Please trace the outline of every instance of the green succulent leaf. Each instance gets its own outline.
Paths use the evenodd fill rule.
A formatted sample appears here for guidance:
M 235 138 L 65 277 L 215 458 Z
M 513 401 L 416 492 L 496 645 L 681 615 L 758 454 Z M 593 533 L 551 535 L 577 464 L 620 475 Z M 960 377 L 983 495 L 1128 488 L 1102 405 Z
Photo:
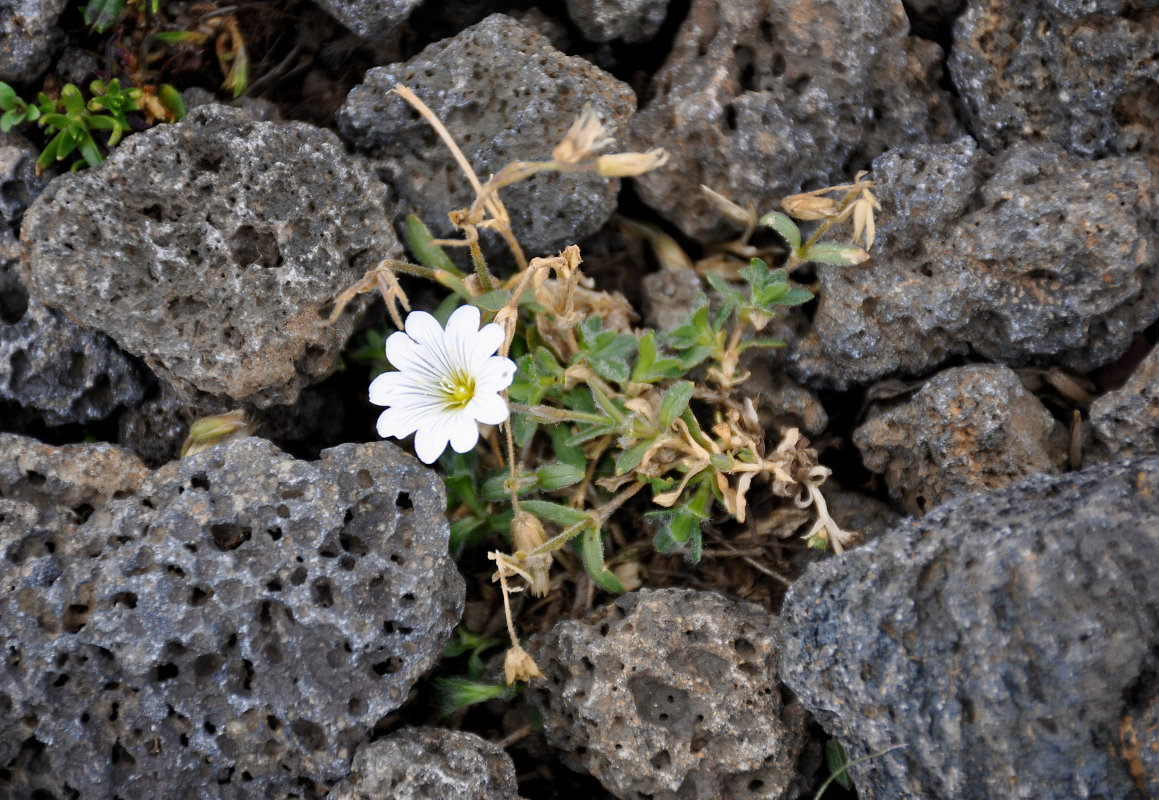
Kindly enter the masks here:
M 851 245 L 842 245 L 827 243 L 813 244 L 801 257 L 806 261 L 813 261 L 830 264 L 844 266 L 854 265 L 862 263 L 869 258 L 868 253 L 858 247 Z
M 801 247 L 801 234 L 799 229 L 792 219 L 782 212 L 771 212 L 760 219 L 761 224 L 771 227 L 787 241 L 794 252 L 798 252 Z
M 524 510 L 543 520 L 568 527 L 588 521 L 590 517 L 587 513 L 558 503 L 540 500 L 524 500 L 520 502 L 520 507 Z
M 627 591 L 620 580 L 606 567 L 603 557 L 603 544 L 599 529 L 593 526 L 584 530 L 582 545 L 582 553 L 585 570 L 594 583 L 610 593 L 621 594 Z

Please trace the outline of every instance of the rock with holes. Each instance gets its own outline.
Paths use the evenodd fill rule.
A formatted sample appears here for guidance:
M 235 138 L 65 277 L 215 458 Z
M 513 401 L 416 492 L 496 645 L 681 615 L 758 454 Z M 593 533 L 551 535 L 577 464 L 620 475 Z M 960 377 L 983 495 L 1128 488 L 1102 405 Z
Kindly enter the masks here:
M 413 11 L 421 4 L 422 0 L 316 0 L 317 4 L 350 30 L 366 38 L 377 41 L 388 40 L 394 37 Z
M 1153 348 L 1122 387 L 1106 393 L 1094 401 L 1090 409 L 1091 424 L 1098 438 L 1111 453 L 1119 455 L 1159 455 L 1159 348 Z
M 192 395 L 182 394 L 162 384 L 155 393 L 136 406 L 125 410 L 118 417 L 117 442 L 135 453 L 155 468 L 178 458 L 193 423 L 202 418 L 234 411 L 237 405 L 203 393 Z M 341 442 L 346 420 L 346 403 L 350 398 L 331 386 L 322 385 L 304 388 L 294 404 L 249 410 L 245 416 L 254 434 L 275 442 L 280 447 L 296 453 L 316 454 L 320 449 Z
M 616 40 L 632 43 L 648 41 L 656 35 L 667 14 L 669 0 L 567 0 L 567 14 L 586 38 L 594 42 L 604 42 Z
M 260 408 L 294 401 L 302 387 L 329 374 L 366 301 L 356 300 L 334 324 L 324 324 L 337 296 L 383 258 L 402 256 L 385 209 L 385 189 L 358 159 L 347 155 L 335 135 L 302 123 L 254 122 L 242 111 L 214 105 L 196 109 L 179 124 L 161 125 L 125 139 L 99 167 L 55 179 L 26 213 L 22 230 L 26 284 L 35 299 L 111 336 L 127 351 L 144 359 L 159 377 L 187 393 L 196 390 Z
M 891 496 L 911 514 L 919 514 L 953 496 L 1005 487 L 1023 477 L 1039 473 L 1057 473 L 1066 464 L 1068 436 L 1064 429 L 1036 397 L 1026 390 L 1013 370 L 1000 365 L 974 365 L 941 371 L 909 399 L 873 411 L 852 436 L 869 470 L 884 474 Z
M 1127 350 L 1136 335 L 1159 316 L 1159 229 L 1156 222 L 1156 181 L 1142 159 L 1109 158 L 1094 162 L 1080 160 L 1049 144 L 1021 144 L 991 157 L 979 152 L 968 139 L 949 145 L 920 146 L 892 151 L 873 163 L 882 207 L 872 259 L 856 269 L 819 266 L 820 298 L 812 332 L 798 344 L 789 364 L 799 380 L 842 389 L 889 375 L 925 373 L 953 355 L 972 353 L 1004 364 L 1052 363 L 1084 372 L 1113 361 Z
M 442 515 L 445 502 L 439 478 L 390 443 L 347 445 L 326 451 L 315 463 L 295 460 L 258 438 L 236 440 L 158 470 L 141 482 L 132 496 L 97 505 L 50 568 L 0 561 L 6 591 L 0 597 L 0 639 L 3 643 L 4 742 L 17 743 L 0 774 L 0 795 L 101 798 L 149 796 L 219 798 L 281 797 L 316 793 L 349 774 L 351 758 L 377 720 L 402 704 L 412 684 L 434 662 L 462 609 L 465 585 L 447 554 L 448 530 Z
M 989 149 L 1005 148 L 1025 139 L 1051 141 L 1084 158 L 1143 153 L 1154 166 L 1159 164 L 1159 19 L 1141 9 L 1155 7 L 1150 0 L 1037 0 L 1033 2 L 1011 2 L 1007 0 L 972 0 L 954 27 L 954 41 L 949 60 L 949 72 L 961 97 L 970 131 Z
M 736 229 L 720 216 L 699 190 L 702 183 L 744 205 L 751 201 L 763 212 L 775 209 L 781 198 L 801 189 L 843 183 L 885 150 L 907 143 L 941 141 L 958 135 L 947 93 L 937 87 L 942 50 L 931 42 L 911 37 L 901 0 L 808 0 L 741 2 L 737 0 L 694 0 L 666 63 L 652 81 L 652 98 L 632 122 L 633 147 L 664 146 L 672 155 L 667 167 L 634 180 L 643 199 L 688 235 L 709 240 Z
M 1038 475 L 1001 490 L 954 498 L 921 518 L 902 521 L 890 533 L 844 555 L 813 566 L 790 588 L 782 612 L 783 636 L 781 670 L 785 682 L 852 759 L 904 746 L 850 767 L 860 798 L 939 800 L 1006 797 L 1043 799 L 1139 797 L 1137 787 L 1156 781 L 1153 758 L 1141 759 L 1128 742 L 1132 721 L 1143 720 L 1156 694 L 1159 656 L 1153 645 L 1159 632 L 1159 585 L 1154 580 L 1154 565 L 1159 562 L 1159 458 L 1147 458 L 1059 476 Z M 1134 733 L 1135 741 L 1154 742 L 1143 726 Z
M 374 161 L 383 179 L 399 193 L 398 214 L 415 213 L 438 234 L 454 235 L 446 214 L 469 206 L 476 196 L 450 153 L 431 127 L 391 90 L 400 82 L 412 89 L 446 126 L 482 181 L 514 160 L 546 161 L 585 105 L 590 103 L 604 122 L 623 127 L 636 108 L 633 90 L 581 58 L 569 57 L 551 47 L 547 40 L 505 15 L 495 14 L 448 40 L 431 45 L 408 62 L 370 69 L 363 84 L 353 89 L 338 114 L 339 130 Z M 511 215 L 514 233 L 530 255 L 549 254 L 597 230 L 616 208 L 619 183 L 596 175 L 545 173 L 505 189 L 501 195 Z
M 51 425 L 88 423 L 108 417 L 118 409 L 136 404 L 143 395 L 143 371 L 103 333 L 77 325 L 30 297 L 19 274 L 20 247 L 16 235 L 28 205 L 42 192 L 44 184 L 36 174 L 37 149 L 27 140 L 11 134 L 0 134 L 0 401 L 20 407 L 7 415 L 9 423 L 42 422 Z
M 64 35 L 56 23 L 67 4 L 67 0 L 0 0 L 0 81 L 11 83 L 22 83 L 32 81 L 45 71 L 53 54 L 64 43 Z
M 362 747 L 354 758 L 351 776 L 335 787 L 329 796 L 333 800 L 366 800 L 370 798 L 389 798 L 393 800 L 448 800 L 455 797 L 464 800 L 519 800 L 514 765 L 504 750 L 472 733 L 430 728 L 406 728 Z
M 802 778 L 798 767 L 806 748 L 806 713 L 782 692 L 777 672 L 777 620 L 755 605 L 734 602 L 711 592 L 666 589 L 631 592 L 582 621 L 564 621 L 534 640 L 531 651 L 546 679 L 529 684 L 529 695 L 542 714 L 547 738 L 571 767 L 591 773 L 613 794 L 625 800 L 692 798 L 793 798 Z

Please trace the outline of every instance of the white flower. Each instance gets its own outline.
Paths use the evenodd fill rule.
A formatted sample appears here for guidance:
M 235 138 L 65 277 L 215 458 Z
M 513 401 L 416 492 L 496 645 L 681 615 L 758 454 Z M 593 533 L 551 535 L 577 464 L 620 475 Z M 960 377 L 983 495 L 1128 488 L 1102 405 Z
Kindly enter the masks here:
M 480 313 L 477 307 L 466 305 L 452 312 L 445 331 L 431 314 L 420 311 L 410 313 L 405 320 L 405 331 L 396 332 L 386 340 L 385 354 L 397 371 L 384 373 L 374 379 L 368 389 L 371 403 L 387 407 L 377 421 L 377 432 L 384 437 L 404 438 L 415 433 L 415 453 L 426 464 L 434 463 L 449 444 L 456 452 L 466 453 L 476 446 L 479 435 L 477 422 L 494 425 L 505 421 L 509 414 L 507 401 L 499 394 L 511 384 L 517 367 L 510 359 L 494 355 L 504 340 L 504 330 L 493 322 L 479 329 Z

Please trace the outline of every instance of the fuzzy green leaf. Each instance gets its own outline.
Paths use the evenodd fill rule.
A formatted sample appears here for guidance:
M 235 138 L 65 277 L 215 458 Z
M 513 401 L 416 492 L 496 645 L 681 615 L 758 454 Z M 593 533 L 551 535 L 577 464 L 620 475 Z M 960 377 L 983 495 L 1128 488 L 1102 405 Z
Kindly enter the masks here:
M 850 245 L 842 245 L 826 243 L 812 245 L 801 257 L 804 260 L 844 266 L 860 264 L 867 260 L 870 256 L 865 251 L 858 247 Z
M 585 470 L 566 463 L 555 463 L 542 466 L 535 470 L 539 488 L 545 491 L 552 491 L 576 484 L 584 478 Z
M 639 465 L 646 451 L 654 443 L 655 439 L 647 439 L 637 443 L 620 453 L 615 462 L 615 474 L 618 476 L 625 474 Z
M 540 500 L 524 500 L 519 503 L 522 509 L 545 521 L 568 527 L 582 523 L 590 519 L 588 514 L 579 510 L 553 502 Z
M 801 244 L 801 234 L 799 229 L 792 219 L 782 212 L 771 212 L 760 219 L 761 224 L 770 227 L 783 237 L 795 252 L 800 250 Z
M 665 429 L 669 428 L 675 420 L 679 418 L 688 406 L 694 391 L 694 384 L 690 381 L 681 381 L 672 385 L 667 391 L 661 403 L 659 414 L 661 426 Z
M 511 296 L 511 292 L 501 289 L 497 289 L 486 293 L 472 300 L 472 304 L 486 311 L 496 313 L 506 306 Z
M 585 530 L 583 536 L 582 551 L 585 570 L 594 583 L 610 593 L 621 594 L 625 592 L 625 588 L 619 580 L 606 566 L 603 559 L 603 547 L 602 538 L 598 529 L 593 526 Z

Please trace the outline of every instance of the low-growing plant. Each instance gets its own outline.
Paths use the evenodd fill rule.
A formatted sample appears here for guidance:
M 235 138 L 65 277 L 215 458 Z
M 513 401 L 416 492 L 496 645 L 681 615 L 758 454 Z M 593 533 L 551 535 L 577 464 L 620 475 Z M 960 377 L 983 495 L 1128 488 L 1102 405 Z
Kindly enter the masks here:
M 830 517 L 820 488 L 830 473 L 797 428 L 785 429 L 770 444 L 751 400 L 736 390 L 750 377 L 741 360 L 748 349 L 782 347 L 782 341 L 762 335 L 782 310 L 811 301 L 814 293 L 790 280 L 789 271 L 808 261 L 855 265 L 869 257 L 859 246 L 818 241 L 833 226 L 850 219 L 868 249 L 873 239 L 873 185 L 860 173 L 854 183 L 785 199 L 786 210 L 759 217 L 711 191 L 707 195 L 718 208 L 747 226 L 725 269 L 708 268 L 705 277 L 712 294 L 701 295 L 687 322 L 667 332 L 636 328 L 634 311 L 622 296 L 597 289 L 583 273 L 579 248 L 572 245 L 557 255 L 527 259 L 514 236 L 498 190 L 540 172 L 597 172 L 609 177 L 635 176 L 664 164 L 665 152 L 598 154 L 611 143 L 609 132 L 587 108 L 545 162 L 514 162 L 483 185 L 437 117 L 407 88 L 395 90 L 429 121 L 456 158 L 477 195 L 472 206 L 450 215 L 464 239 L 436 241 L 418 218 L 407 218 L 407 242 L 418 263 L 386 260 L 338 298 L 332 320 L 356 293 L 379 290 L 398 331 L 387 337 L 382 331 L 358 357 L 381 361 L 382 352 L 397 370 L 381 374 L 371 386 L 371 401 L 387 407 L 378 421 L 381 435 L 404 438 L 414 432 L 417 454 L 429 464 L 441 455 L 455 555 L 499 532 L 510 532 L 510 550 L 489 552 L 502 593 L 511 643 L 505 662 L 506 684 L 538 675 L 538 667 L 520 645 L 510 611 L 509 594 L 523 589 L 543 597 L 553 588 L 552 562 L 566 548 L 574 548 L 593 584 L 615 594 L 638 585 L 634 562 L 605 556 L 607 521 L 634 497 L 648 495 L 654 547 L 662 553 L 681 552 L 693 563 L 701 558 L 703 523 L 723 513 L 744 523 L 753 486 L 812 510 L 815 521 L 806 535 L 809 546 L 840 551 L 858 540 Z M 411 311 L 398 274 L 422 277 L 442 285 L 450 294 L 433 315 Z M 737 264 L 736 254 L 752 251 L 747 239 L 761 222 L 785 238 L 790 252 L 778 268 L 755 256 Z M 492 229 L 509 245 L 517 269 L 503 278 L 492 274 L 479 245 L 479 230 Z M 463 273 L 442 248 L 466 246 L 474 269 Z M 823 221 L 806 240 L 790 216 Z M 480 444 L 477 421 L 500 427 L 488 429 Z
M 103 161 L 102 147 L 93 133 L 101 134 L 104 150 L 112 149 L 131 128 L 127 114 L 146 110 L 145 99 L 154 99 L 169 122 L 184 116 L 184 106 L 176 90 L 165 84 L 157 94 L 149 94 L 137 87 L 122 87 L 118 78 L 107 82 L 97 79 L 90 83 L 90 98 L 87 102 L 78 87 L 71 83 L 65 85 L 56 98 L 41 91 L 34 106 L 19 97 L 11 86 L 0 81 L 0 107 L 4 112 L 0 119 L 0 130 L 7 131 L 18 124 L 36 122 L 44 128 L 48 139 L 37 161 L 38 171 L 67 159 L 75 152 L 81 156 L 70 166 L 73 171 L 85 165 L 94 167 Z

